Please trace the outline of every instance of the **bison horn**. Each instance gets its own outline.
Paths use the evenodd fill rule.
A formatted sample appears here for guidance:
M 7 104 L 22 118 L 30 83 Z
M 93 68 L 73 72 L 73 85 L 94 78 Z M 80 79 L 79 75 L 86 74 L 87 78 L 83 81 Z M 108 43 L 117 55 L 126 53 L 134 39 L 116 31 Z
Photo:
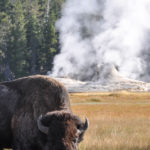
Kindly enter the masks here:
M 41 115 L 40 115 L 37 121 L 38 128 L 42 133 L 47 134 L 48 134 L 48 127 L 44 126 L 41 121 L 43 116 Z
M 89 126 L 89 122 L 87 117 L 85 120 L 85 122 L 83 128 L 83 130 L 87 130 Z

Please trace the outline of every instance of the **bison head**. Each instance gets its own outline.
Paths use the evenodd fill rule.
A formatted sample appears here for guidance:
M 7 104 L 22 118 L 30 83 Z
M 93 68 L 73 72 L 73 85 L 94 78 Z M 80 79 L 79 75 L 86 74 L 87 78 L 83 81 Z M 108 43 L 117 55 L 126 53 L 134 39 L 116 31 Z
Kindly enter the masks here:
M 77 150 L 78 148 L 78 144 L 83 140 L 83 136 L 88 127 L 88 121 L 87 117 L 84 123 L 79 119 L 79 117 L 73 115 L 67 112 L 57 111 L 53 112 L 51 112 L 43 116 L 40 116 L 38 119 L 38 128 L 41 132 L 45 134 L 45 139 L 43 145 L 43 150 Z

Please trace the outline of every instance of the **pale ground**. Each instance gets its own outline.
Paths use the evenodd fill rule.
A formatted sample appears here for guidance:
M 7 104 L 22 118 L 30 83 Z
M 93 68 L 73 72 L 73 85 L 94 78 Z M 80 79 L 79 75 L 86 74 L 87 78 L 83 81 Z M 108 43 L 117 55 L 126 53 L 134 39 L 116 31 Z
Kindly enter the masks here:
M 117 70 L 115 66 L 111 65 L 110 67 L 105 67 L 107 68 L 103 70 L 105 71 L 100 72 L 100 70 L 96 70 L 100 73 L 95 77 L 97 78 L 96 81 L 92 81 L 92 78 L 91 81 L 81 81 L 69 78 L 70 77 L 53 77 L 57 80 L 63 83 L 69 92 L 99 92 L 99 91 L 103 92 L 113 91 L 127 90 L 128 91 L 150 91 L 150 83 L 148 83 L 140 81 L 127 78 L 121 75 Z

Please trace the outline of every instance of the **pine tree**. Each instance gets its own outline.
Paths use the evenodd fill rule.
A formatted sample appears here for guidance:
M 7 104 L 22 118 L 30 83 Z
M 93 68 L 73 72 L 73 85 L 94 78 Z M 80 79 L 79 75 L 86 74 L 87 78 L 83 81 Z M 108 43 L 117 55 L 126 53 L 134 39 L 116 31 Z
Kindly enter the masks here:
M 42 68 L 41 72 L 44 73 L 52 69 L 53 65 L 54 56 L 59 53 L 59 47 L 58 34 L 55 27 L 56 20 L 60 17 L 60 9 L 62 4 L 62 0 L 61 1 L 61 2 L 57 0 L 53 1 L 52 0 L 50 4 L 49 8 L 50 10 L 46 12 L 45 18 L 43 26 L 43 39 L 41 56 L 41 62 L 40 62 L 42 66 L 41 68 Z
M 0 81 L 5 80 L 9 80 L 23 76 L 39 73 L 44 74 L 48 71 L 52 69 L 54 56 L 59 52 L 59 47 L 58 34 L 55 28 L 55 24 L 56 20 L 60 17 L 60 12 L 62 4 L 64 0 L 6 0 L 0 0 Z M 47 2 L 51 2 L 50 4 Z
M 28 8 L 26 20 L 27 24 L 26 25 L 26 31 L 27 43 L 27 47 L 30 57 L 29 55 L 30 59 L 29 57 L 30 63 L 30 70 L 31 74 L 36 74 L 37 72 L 37 54 L 39 46 L 39 36 L 40 32 L 37 16 L 37 11 L 36 4 L 34 7 L 30 6 L 28 6 Z
M 29 64 L 26 59 L 27 59 L 26 41 L 26 36 L 25 21 L 23 12 L 22 3 L 18 0 L 17 1 L 14 5 L 13 13 L 13 17 L 12 21 L 13 25 L 11 35 L 12 38 L 11 43 L 11 47 L 12 51 L 11 56 L 11 67 L 14 73 L 15 73 L 15 77 L 17 78 L 22 76 L 27 75 L 29 74 L 28 70 Z
M 1 59 L 2 63 L 0 65 L 0 72 L 1 70 L 0 75 L 1 79 L 0 80 L 3 79 L 8 80 L 12 80 L 13 78 L 12 72 L 10 66 L 10 61 L 11 51 L 10 47 L 11 35 L 10 37 L 12 24 L 11 22 L 11 18 L 10 15 L 12 6 L 11 5 L 10 1 L 8 0 L 4 1 L 0 1 L 0 56 L 2 60 Z

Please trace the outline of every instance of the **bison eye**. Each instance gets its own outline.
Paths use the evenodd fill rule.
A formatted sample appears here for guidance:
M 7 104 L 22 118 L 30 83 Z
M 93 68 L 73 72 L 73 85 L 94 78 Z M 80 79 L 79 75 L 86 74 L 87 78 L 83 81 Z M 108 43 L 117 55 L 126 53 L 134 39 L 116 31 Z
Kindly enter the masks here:
M 79 123 L 77 126 L 77 129 L 80 129 L 81 127 L 81 125 Z

